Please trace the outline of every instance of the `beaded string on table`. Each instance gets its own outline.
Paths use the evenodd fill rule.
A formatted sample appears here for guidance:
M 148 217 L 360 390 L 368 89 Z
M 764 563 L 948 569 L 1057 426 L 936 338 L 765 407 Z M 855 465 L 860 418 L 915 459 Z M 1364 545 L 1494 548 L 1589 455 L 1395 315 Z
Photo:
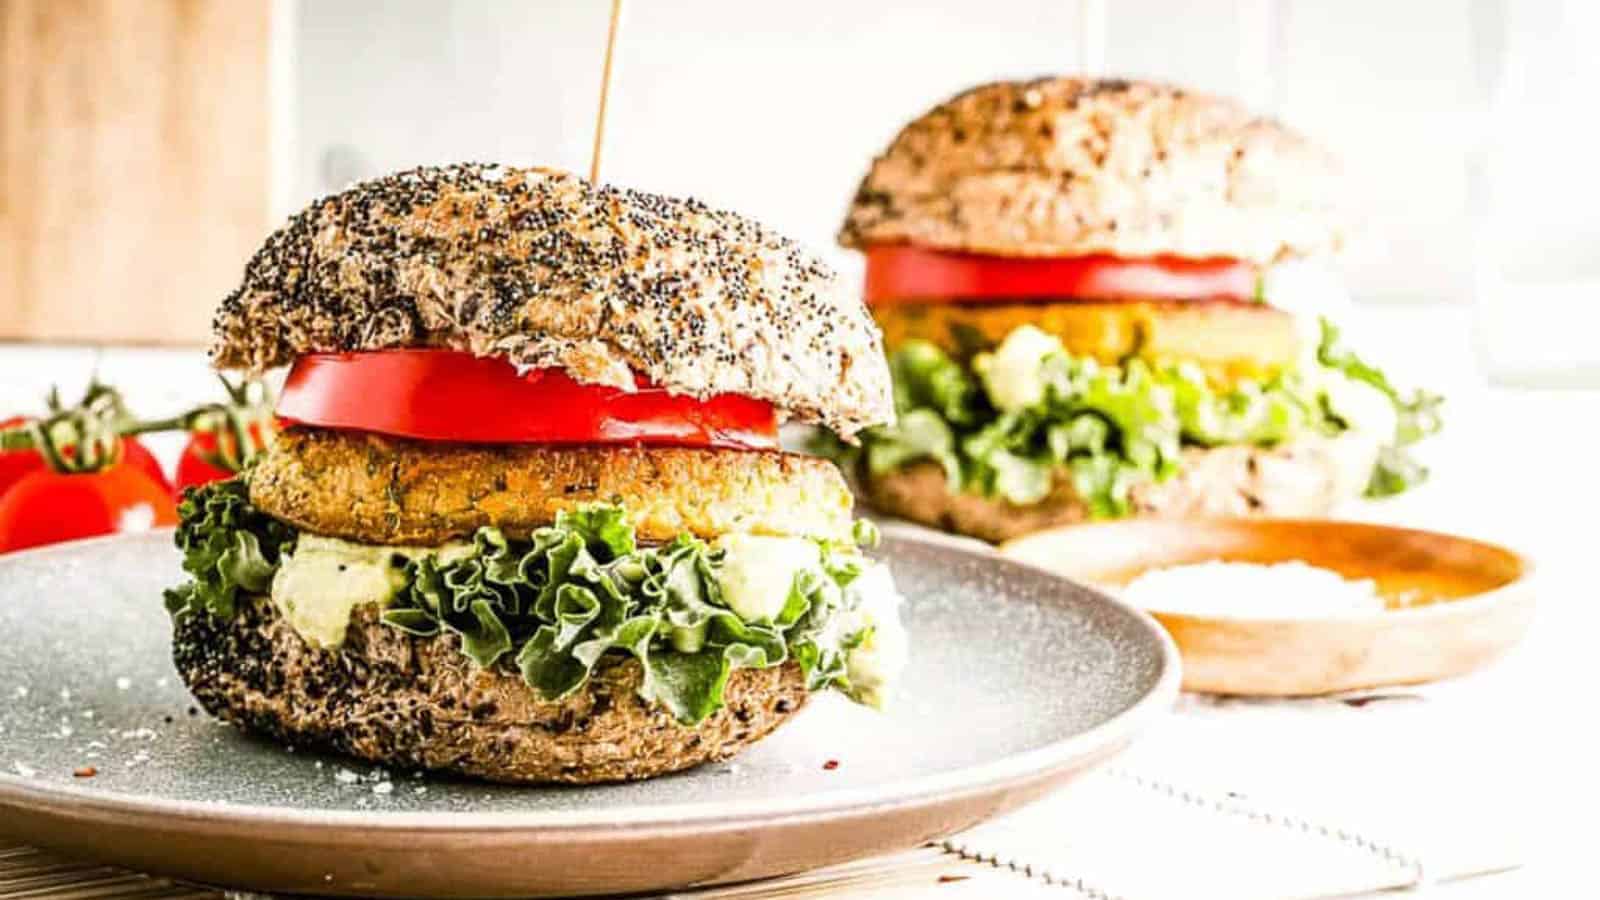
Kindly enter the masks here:
M 1360 850 L 1407 874 L 1410 880 L 1398 887 L 1419 888 L 1430 884 L 1425 865 L 1420 857 L 1397 846 L 1363 835 L 1352 829 L 1254 805 L 1236 796 L 1204 793 L 1127 770 L 1113 767 L 1102 770 L 1105 774 L 1190 806 L 1268 826 L 1323 838 Z M 974 850 L 957 836 L 939 842 L 940 849 L 962 858 L 1015 872 L 1024 876 L 1071 889 L 1091 900 L 1125 900 L 1121 896 L 1074 876 L 1031 863 Z

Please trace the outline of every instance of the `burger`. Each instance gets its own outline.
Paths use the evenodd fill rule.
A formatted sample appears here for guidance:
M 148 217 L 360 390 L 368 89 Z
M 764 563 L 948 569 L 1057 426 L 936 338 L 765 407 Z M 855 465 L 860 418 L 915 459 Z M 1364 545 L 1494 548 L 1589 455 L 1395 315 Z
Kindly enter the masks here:
M 595 185 L 559 171 L 467 165 L 414 170 L 358 185 L 309 206 L 267 240 L 215 317 L 214 365 L 255 372 L 288 365 L 272 444 L 242 476 L 187 493 L 175 537 L 189 581 L 166 593 L 177 672 L 210 714 L 288 745 L 342 753 L 393 768 L 448 771 L 500 782 L 599 782 L 644 778 L 731 756 L 794 716 L 812 694 L 832 689 L 866 704 L 881 705 L 907 655 L 895 586 L 885 567 L 863 555 L 873 530 L 852 520 L 852 495 L 832 463 L 779 450 L 778 425 L 789 419 L 824 425 L 846 437 L 893 418 L 880 334 L 860 302 L 825 265 L 760 224 L 695 202 Z
M 858 445 L 825 442 L 875 508 L 910 519 L 996 542 L 1045 527 L 1104 517 L 1236 515 L 1319 516 L 1347 497 L 1403 491 L 1426 473 L 1403 449 L 1438 428 L 1438 397 L 1400 394 L 1382 373 L 1342 347 L 1334 326 L 1304 313 L 1337 282 L 1321 261 L 1342 245 L 1335 166 L 1324 153 L 1275 122 L 1253 116 L 1232 102 L 1152 83 L 1062 77 L 978 86 L 934 108 L 901 130 L 861 181 L 838 239 L 865 254 L 865 298 L 886 335 L 898 424 L 868 429 Z

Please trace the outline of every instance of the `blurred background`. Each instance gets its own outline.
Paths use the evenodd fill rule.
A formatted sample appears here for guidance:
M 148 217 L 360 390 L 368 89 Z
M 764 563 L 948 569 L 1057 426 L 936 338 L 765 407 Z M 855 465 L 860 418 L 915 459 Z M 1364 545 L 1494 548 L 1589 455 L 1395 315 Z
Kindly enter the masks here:
M 831 242 L 844 206 L 869 160 L 907 120 L 956 91 L 988 79 L 1076 71 L 1161 79 L 1234 96 L 1321 141 L 1342 157 L 1361 233 L 1338 264 L 1375 340 L 1397 344 L 1400 372 L 1413 377 L 1441 369 L 1498 382 L 1600 385 L 1600 352 L 1589 336 L 1600 323 L 1600 192 L 1590 168 L 1599 133 L 1589 113 L 1600 90 L 1600 5 L 1580 0 L 1344 0 L 1119 0 L 817 0 L 804 4 L 703 0 L 627 0 L 619 44 L 602 179 L 737 207 L 830 254 L 852 278 L 859 263 Z M 308 201 L 354 180 L 413 165 L 473 159 L 587 170 L 609 2 L 583 0 L 0 0 L 0 341 L 201 344 L 213 309 L 267 230 Z

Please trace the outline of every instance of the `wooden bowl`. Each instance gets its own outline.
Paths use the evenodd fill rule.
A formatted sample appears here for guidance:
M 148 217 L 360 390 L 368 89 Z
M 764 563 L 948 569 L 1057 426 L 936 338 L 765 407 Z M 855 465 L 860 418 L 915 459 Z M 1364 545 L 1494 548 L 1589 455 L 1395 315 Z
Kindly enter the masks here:
M 1114 592 L 1146 570 L 1217 560 L 1266 564 L 1298 560 L 1354 578 L 1373 579 L 1389 609 L 1379 613 L 1311 618 L 1277 618 L 1206 616 L 1149 610 L 1172 635 L 1182 654 L 1184 689 L 1198 692 L 1270 696 L 1306 696 L 1391 685 L 1419 683 L 1464 674 L 1491 662 L 1520 640 L 1532 620 L 1534 601 L 1529 560 L 1512 551 L 1492 544 L 1439 533 L 1352 522 L 1317 520 L 1226 519 L 1218 520 L 1133 520 L 1062 527 L 1004 543 L 1001 554 Z

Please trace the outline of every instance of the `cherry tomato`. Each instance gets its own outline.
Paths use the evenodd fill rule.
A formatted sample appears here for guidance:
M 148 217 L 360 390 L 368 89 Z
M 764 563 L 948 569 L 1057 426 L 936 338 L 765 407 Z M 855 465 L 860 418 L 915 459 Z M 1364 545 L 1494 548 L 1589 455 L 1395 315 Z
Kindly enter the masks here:
M 1175 257 L 1125 258 L 1102 255 L 1053 258 L 1014 258 L 935 250 L 906 245 L 881 245 L 867 250 L 865 297 L 869 304 L 964 302 L 987 300 L 1219 300 L 1249 301 L 1255 296 L 1258 272 L 1250 263 L 1231 259 L 1187 259 Z
M 142 469 L 124 461 L 95 473 L 59 473 L 44 467 L 21 478 L 0 500 L 0 553 L 69 540 L 176 524 L 177 513 L 169 491 L 149 477 Z
M 171 484 L 158 461 L 145 445 L 132 436 L 125 436 L 121 439 L 123 453 L 122 462 L 137 468 L 165 490 L 171 493 Z
M 198 431 L 192 433 L 180 457 L 176 468 L 174 494 L 181 497 L 182 492 L 188 488 L 232 478 L 236 472 L 212 462 L 217 456 L 219 432 Z M 264 446 L 259 424 L 251 423 L 248 430 L 251 441 L 258 452 Z M 233 440 L 230 432 L 223 432 L 229 441 Z
M 8 489 L 29 474 L 47 467 L 44 457 L 31 448 L 0 452 L 0 497 L 4 496 Z M 158 484 L 170 491 L 170 485 L 158 461 L 142 443 L 132 436 L 126 436 L 121 439 L 123 456 L 121 461 L 142 471 Z M 25 424 L 30 420 L 22 415 L 0 421 L 0 429 Z M 69 444 L 62 451 L 68 455 L 73 451 Z
M 345 428 L 420 439 L 471 443 L 620 444 L 774 449 L 778 446 L 776 413 L 772 404 L 737 395 L 719 395 L 704 401 L 673 394 L 640 380 L 636 392 L 577 382 L 559 369 L 533 370 L 521 375 L 509 361 L 456 351 L 407 349 L 359 353 L 306 355 L 297 360 L 287 378 L 275 412 L 285 422 L 332 428 Z
M 0 450 L 0 497 L 3 497 L 9 488 L 28 474 L 44 466 L 44 459 L 33 449 Z M 0 430 L 26 424 L 30 420 L 20 415 L 0 421 Z

